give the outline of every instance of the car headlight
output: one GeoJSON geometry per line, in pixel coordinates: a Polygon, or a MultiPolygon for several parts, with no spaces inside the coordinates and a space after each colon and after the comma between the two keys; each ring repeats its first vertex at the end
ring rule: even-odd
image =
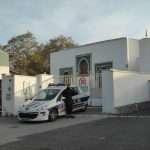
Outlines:
{"type": "Polygon", "coordinates": [[[46,109],[46,107],[39,107],[41,108],[37,108],[36,111],[45,111],[46,109]]]}

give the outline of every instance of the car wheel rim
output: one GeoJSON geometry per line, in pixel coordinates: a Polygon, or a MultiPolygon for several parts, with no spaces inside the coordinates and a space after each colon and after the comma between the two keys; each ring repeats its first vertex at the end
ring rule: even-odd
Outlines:
{"type": "Polygon", "coordinates": [[[55,120],[55,113],[53,111],[51,114],[51,119],[54,120],[55,120]]]}
{"type": "Polygon", "coordinates": [[[50,113],[50,118],[52,121],[56,119],[57,115],[57,113],[53,111],[50,113]]]}

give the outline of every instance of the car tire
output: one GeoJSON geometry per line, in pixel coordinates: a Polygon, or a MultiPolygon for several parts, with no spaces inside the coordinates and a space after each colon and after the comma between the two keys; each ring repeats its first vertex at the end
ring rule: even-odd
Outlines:
{"type": "Polygon", "coordinates": [[[57,109],[52,109],[49,111],[49,115],[48,120],[51,121],[55,121],[56,120],[58,116],[58,112],[57,109]]]}
{"type": "Polygon", "coordinates": [[[89,105],[85,105],[83,109],[82,110],[82,111],[86,111],[88,106],[89,105]]]}

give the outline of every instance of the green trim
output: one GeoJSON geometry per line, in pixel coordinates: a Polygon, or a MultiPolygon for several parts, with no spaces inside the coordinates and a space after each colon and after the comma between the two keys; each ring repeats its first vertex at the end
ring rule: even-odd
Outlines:
{"type": "Polygon", "coordinates": [[[59,71],[60,76],[61,75],[65,75],[65,71],[66,73],[67,71],[68,75],[73,75],[73,67],[68,67],[64,68],[60,68],[59,71]]]}
{"type": "Polygon", "coordinates": [[[76,72],[79,76],[79,64],[80,60],[85,59],[88,61],[89,69],[88,67],[89,71],[88,69],[88,74],[86,75],[90,75],[90,73],[92,69],[92,54],[91,53],[87,53],[85,54],[77,55],[76,58],[76,72]]]}
{"type": "Polygon", "coordinates": [[[101,73],[102,70],[107,70],[113,68],[113,61],[107,61],[109,62],[96,63],[95,66],[95,73],[101,73]]]}

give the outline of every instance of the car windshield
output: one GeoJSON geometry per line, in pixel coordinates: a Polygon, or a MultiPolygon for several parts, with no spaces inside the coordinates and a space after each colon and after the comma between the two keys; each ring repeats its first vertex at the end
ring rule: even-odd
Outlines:
{"type": "Polygon", "coordinates": [[[73,87],[73,89],[77,94],[81,94],[84,93],[80,87],[73,87]]]}
{"type": "Polygon", "coordinates": [[[35,101],[47,101],[51,100],[56,97],[57,93],[58,94],[60,90],[58,89],[46,89],[41,91],[32,99],[35,101]]]}

